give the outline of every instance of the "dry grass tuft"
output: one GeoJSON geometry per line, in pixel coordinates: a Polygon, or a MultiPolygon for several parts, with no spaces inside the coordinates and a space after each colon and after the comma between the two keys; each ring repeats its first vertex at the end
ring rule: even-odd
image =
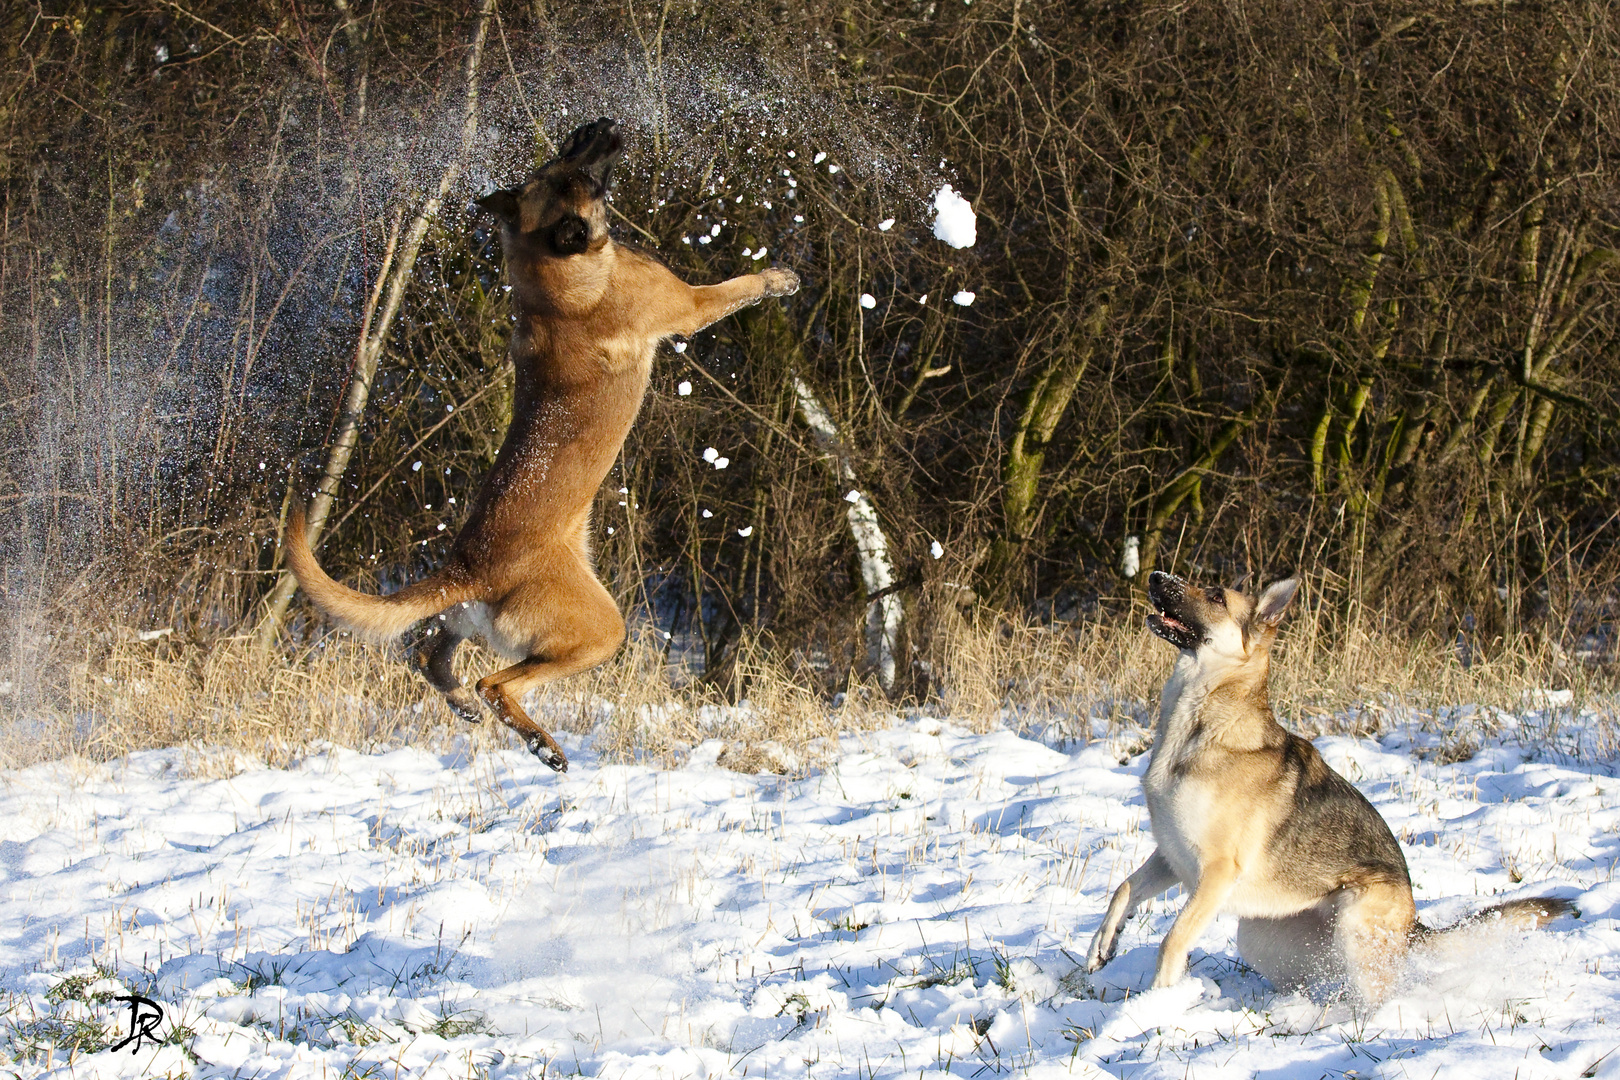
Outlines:
{"type": "MultiPolygon", "coordinates": [[[[718,764],[746,772],[800,773],[823,762],[835,748],[837,734],[885,725],[901,707],[916,708],[981,732],[1003,726],[1059,743],[1117,737],[1123,752],[1144,749],[1155,697],[1172,661],[1171,651],[1144,630],[1140,611],[1100,621],[1042,623],[950,607],[932,613],[931,632],[916,654],[918,699],[893,704],[873,687],[856,684],[830,702],[799,661],[750,638],[737,649],[722,681],[673,686],[662,635],[637,635],[608,665],[553,687],[529,705],[554,730],[590,735],[607,760],[676,765],[710,740],[719,742],[718,764]]],[[[365,750],[406,744],[447,749],[454,741],[477,750],[516,745],[497,723],[471,727],[455,720],[395,647],[368,646],[336,634],[289,657],[257,658],[246,638],[225,639],[212,647],[136,640],[126,634],[71,667],[50,704],[12,710],[0,755],[9,766],[70,756],[96,762],[155,747],[186,747],[184,771],[199,777],[229,776],[256,760],[283,766],[322,743],[365,750]]],[[[1303,734],[1366,734],[1412,722],[1443,737],[1437,755],[1453,760],[1467,756],[1511,714],[1537,710],[1532,737],[1558,748],[1602,757],[1620,750],[1612,669],[1575,663],[1559,648],[1524,637],[1510,642],[1441,642],[1367,619],[1348,625],[1335,621],[1327,604],[1306,602],[1284,628],[1273,667],[1272,697],[1282,721],[1303,734]],[[1599,721],[1572,728],[1569,718],[1596,709],[1599,721]]],[[[469,681],[502,665],[491,653],[467,647],[459,660],[469,681]]]]}

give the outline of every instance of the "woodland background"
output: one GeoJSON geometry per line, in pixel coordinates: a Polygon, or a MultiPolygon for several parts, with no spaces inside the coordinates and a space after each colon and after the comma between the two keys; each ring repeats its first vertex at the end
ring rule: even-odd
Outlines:
{"type": "Polygon", "coordinates": [[[338,644],[299,597],[268,630],[289,490],[313,491],[353,418],[353,455],[334,484],[321,557],[336,577],[387,590],[435,566],[499,443],[509,409],[505,295],[490,223],[463,208],[490,183],[514,183],[578,121],[616,115],[630,135],[614,196],[616,230],[700,283],[776,263],[802,275],[802,292],[728,320],[660,359],[647,405],[597,506],[598,563],[666,683],[727,687],[734,698],[766,662],[823,698],[863,678],[863,591],[839,477],[795,410],[793,374],[815,388],[892,544],[908,638],[895,698],[925,701],[949,683],[966,627],[990,648],[1124,627],[1146,649],[1132,607],[1152,566],[1232,583],[1305,573],[1313,648],[1326,654],[1375,639],[1462,668],[1510,655],[1554,682],[1613,670],[1620,319],[1620,24],[1610,3],[1059,3],[1034,0],[812,0],[597,3],[318,0],[14,1],[0,6],[0,581],[6,709],[95,711],[97,689],[169,669],[181,714],[229,653],[238,694],[268,667],[306,668],[338,644]],[[975,204],[978,244],[956,251],[931,236],[929,198],[946,182],[975,204]],[[1134,536],[1140,573],[1121,570],[1134,536]]]}

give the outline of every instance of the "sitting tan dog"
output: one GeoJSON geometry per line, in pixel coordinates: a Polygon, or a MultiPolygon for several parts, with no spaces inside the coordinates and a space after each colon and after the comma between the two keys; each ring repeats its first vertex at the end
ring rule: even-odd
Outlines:
{"type": "Polygon", "coordinates": [[[568,760],[556,741],[519,704],[525,692],[601,664],[620,647],[626,624],[593,569],[589,530],[591,505],[642,404],[658,344],[672,336],[688,336],[745,306],[798,291],[798,277],[789,270],[770,269],[710,286],[689,286],[652,257],[616,244],[608,233],[605,200],[612,170],[623,150],[620,125],[603,118],[572,133],[558,156],[535,171],[520,187],[493,192],[478,203],[498,219],[516,323],[509,346],[517,380],[509,432],[441,571],[385,597],[362,594],[331,579],[310,552],[303,510],[293,512],[284,541],[288,564],[316,606],[358,634],[376,639],[395,638],[419,620],[440,614],[442,621],[420,667],[458,715],[475,722],[480,714],[478,703],[451,671],[460,642],[476,634],[515,664],[477,682],[478,694],[545,765],[565,772],[568,760]]]}
{"type": "Polygon", "coordinates": [[[1148,628],[1178,649],[1176,664],[1164,688],[1150,763],[1143,785],[1157,849],[1117,890],[1088,952],[1087,971],[1096,971],[1112,958],[1121,924],[1141,903],[1179,883],[1192,892],[1161,946],[1153,987],[1171,986],[1185,975],[1188,952],[1214,917],[1224,911],[1239,916],[1237,946],[1244,959],[1280,989],[1309,989],[1337,983],[1366,1005],[1382,1001],[1394,987],[1409,948],[1491,920],[1528,929],[1575,909],[1556,898],[1523,899],[1494,905],[1455,926],[1438,931],[1419,924],[1406,860],[1388,825],[1365,797],[1327,765],[1311,743],[1285,730],[1273,717],[1268,694],[1269,659],[1278,626],[1298,587],[1296,578],[1276,582],[1256,600],[1228,588],[1196,588],[1170,574],[1155,572],[1150,576],[1148,628]]]}

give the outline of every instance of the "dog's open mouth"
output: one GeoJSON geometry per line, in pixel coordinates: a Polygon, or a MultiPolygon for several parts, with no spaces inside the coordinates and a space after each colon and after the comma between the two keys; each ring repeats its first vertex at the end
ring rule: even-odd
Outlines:
{"type": "Polygon", "coordinates": [[[1150,578],[1148,597],[1156,610],[1156,614],[1150,614],[1146,621],[1151,632],[1181,649],[1193,649],[1201,642],[1202,632],[1169,612],[1174,607],[1178,607],[1185,594],[1185,583],[1172,575],[1156,571],[1150,578]]]}
{"type": "Polygon", "coordinates": [[[1161,613],[1156,616],[1160,624],[1167,630],[1173,633],[1189,635],[1193,633],[1192,628],[1168,615],[1161,613]]]}

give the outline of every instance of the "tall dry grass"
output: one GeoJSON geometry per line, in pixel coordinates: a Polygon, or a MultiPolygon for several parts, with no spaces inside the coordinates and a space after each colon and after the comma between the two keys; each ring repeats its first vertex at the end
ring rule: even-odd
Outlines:
{"type": "MultiPolygon", "coordinates": [[[[744,639],[720,680],[693,679],[673,661],[662,633],[636,634],[610,663],[537,694],[529,708],[553,730],[588,736],[607,760],[676,765],[709,740],[719,741],[719,763],[744,771],[802,772],[825,760],[841,734],[886,725],[901,713],[922,711],[979,732],[1004,727],[1062,746],[1106,737],[1131,754],[1147,747],[1158,689],[1170,668],[1173,652],[1146,631],[1139,599],[1132,608],[1072,622],[1018,619],[987,609],[938,604],[930,613],[931,634],[916,647],[917,694],[893,702],[871,685],[853,681],[831,696],[815,657],[753,637],[744,639]]],[[[260,658],[244,636],[206,647],[114,633],[75,664],[53,702],[9,718],[12,735],[0,751],[9,766],[66,755],[105,760],[150,747],[184,746],[284,764],[325,743],[365,750],[406,744],[442,748],[461,743],[477,751],[517,744],[498,724],[469,725],[453,720],[435,692],[407,666],[402,648],[366,645],[334,633],[286,657],[260,658]]],[[[1321,579],[1309,582],[1275,649],[1272,700],[1282,722],[1303,734],[1373,734],[1397,725],[1417,725],[1441,736],[1440,755],[1464,756],[1516,714],[1530,717],[1521,735],[1552,750],[1607,757],[1617,751],[1616,688],[1609,667],[1583,665],[1555,644],[1530,637],[1489,641],[1416,635],[1392,618],[1373,611],[1346,612],[1321,579]]],[[[463,678],[470,681],[503,665],[497,657],[471,646],[458,659],[463,678]]]]}

